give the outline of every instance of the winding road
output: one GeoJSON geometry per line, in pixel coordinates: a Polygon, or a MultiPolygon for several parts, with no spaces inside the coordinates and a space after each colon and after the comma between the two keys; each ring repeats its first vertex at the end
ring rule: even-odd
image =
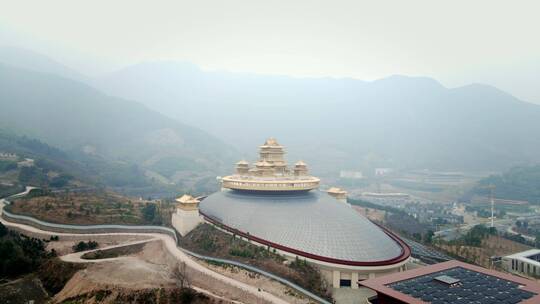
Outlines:
{"type": "Polygon", "coordinates": [[[123,243],[95,249],[77,252],[60,256],[60,259],[66,262],[75,263],[98,263],[117,260],[121,259],[125,259],[128,257],[123,256],[111,258],[89,259],[83,259],[82,256],[87,253],[98,251],[102,251],[117,248],[125,247],[140,244],[146,243],[159,240],[158,238],[151,238],[137,241],[123,243]]]}
{"type": "MultiPolygon", "coordinates": [[[[218,280],[231,286],[256,296],[269,302],[279,304],[285,304],[289,303],[272,294],[258,288],[233,279],[205,267],[198,263],[177,247],[175,239],[171,236],[157,233],[133,233],[115,232],[113,233],[91,233],[92,235],[101,236],[117,236],[121,235],[130,236],[147,236],[154,240],[158,240],[162,241],[167,251],[179,261],[184,263],[189,267],[203,274],[218,280]]],[[[0,222],[6,226],[20,229],[25,231],[47,235],[70,236],[85,236],[90,235],[87,233],[65,233],[53,232],[39,229],[29,225],[10,222],[1,217],[6,202],[3,198],[0,201],[0,222]]],[[[67,261],[78,261],[77,255],[69,255],[61,257],[67,261]]],[[[28,193],[31,189],[27,189],[26,191],[10,198],[23,196],[28,193]]]]}

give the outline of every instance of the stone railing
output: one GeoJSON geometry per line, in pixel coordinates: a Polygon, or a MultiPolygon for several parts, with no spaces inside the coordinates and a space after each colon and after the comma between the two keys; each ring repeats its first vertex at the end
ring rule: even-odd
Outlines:
{"type": "Polygon", "coordinates": [[[258,180],[236,179],[227,177],[222,179],[222,187],[230,189],[242,190],[263,191],[306,191],[318,188],[320,181],[319,179],[291,180],[258,180]]]}

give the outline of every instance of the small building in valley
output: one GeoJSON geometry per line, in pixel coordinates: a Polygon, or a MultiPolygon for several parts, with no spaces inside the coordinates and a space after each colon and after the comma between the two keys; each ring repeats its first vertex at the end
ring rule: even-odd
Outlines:
{"type": "Polygon", "coordinates": [[[532,249],[516,253],[506,256],[502,257],[502,265],[504,269],[511,273],[534,278],[540,278],[540,249],[532,249]]]}

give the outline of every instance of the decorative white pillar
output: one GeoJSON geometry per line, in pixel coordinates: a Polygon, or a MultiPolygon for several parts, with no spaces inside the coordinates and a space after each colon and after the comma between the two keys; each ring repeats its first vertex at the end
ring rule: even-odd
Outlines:
{"type": "Polygon", "coordinates": [[[351,288],[354,289],[358,289],[358,283],[359,277],[358,272],[353,272],[351,275],[351,288]]]}
{"type": "Polygon", "coordinates": [[[340,283],[341,275],[340,271],[336,270],[334,270],[333,273],[333,287],[336,288],[340,288],[340,283]]]}
{"type": "Polygon", "coordinates": [[[187,234],[197,226],[203,222],[202,218],[199,213],[198,204],[199,206],[199,200],[189,195],[185,195],[175,201],[179,203],[177,206],[176,212],[172,214],[172,226],[179,232],[181,236],[185,236],[187,234]]]}

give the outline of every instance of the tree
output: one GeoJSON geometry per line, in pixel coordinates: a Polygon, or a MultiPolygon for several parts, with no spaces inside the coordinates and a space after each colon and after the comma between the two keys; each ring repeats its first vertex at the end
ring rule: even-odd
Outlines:
{"type": "Polygon", "coordinates": [[[0,237],[2,237],[6,235],[7,235],[8,231],[6,227],[0,222],[0,237]]]}
{"type": "Polygon", "coordinates": [[[148,222],[152,222],[154,219],[156,215],[156,208],[155,204],[148,203],[142,210],[143,215],[144,219],[148,222]]]}
{"type": "Polygon", "coordinates": [[[65,187],[69,182],[69,181],[73,179],[73,177],[69,175],[65,174],[60,174],[60,175],[53,178],[49,184],[51,187],[62,188],[60,187],[65,187]]]}
{"type": "Polygon", "coordinates": [[[8,237],[0,239],[0,279],[8,277],[13,277],[30,272],[36,268],[48,255],[45,249],[45,245],[43,241],[37,238],[33,238],[17,233],[13,233],[8,237]]]}
{"type": "Polygon", "coordinates": [[[172,275],[176,282],[176,285],[181,289],[188,288],[191,286],[188,274],[187,273],[187,268],[185,263],[183,262],[177,264],[173,270],[172,275]]]}
{"type": "Polygon", "coordinates": [[[17,163],[12,161],[0,161],[0,172],[7,172],[5,171],[13,170],[17,168],[17,163]]]}
{"type": "Polygon", "coordinates": [[[45,175],[40,169],[33,166],[31,167],[22,167],[19,172],[18,180],[21,184],[26,185],[34,185],[39,186],[44,185],[47,181],[47,175],[45,175]]]}
{"type": "Polygon", "coordinates": [[[433,240],[434,232],[432,230],[428,230],[426,234],[424,236],[424,242],[428,244],[431,244],[433,240]]]}
{"type": "Polygon", "coordinates": [[[88,248],[91,249],[96,249],[98,247],[98,243],[95,241],[90,241],[86,244],[88,244],[88,248]]]}
{"type": "Polygon", "coordinates": [[[83,241],[81,241],[78,243],[74,246],[73,245],[73,249],[75,252],[79,252],[84,251],[88,249],[88,245],[83,241]]]}
{"type": "Polygon", "coordinates": [[[98,243],[95,241],[83,242],[85,241],[81,241],[72,247],[75,252],[79,252],[89,250],[95,249],[98,247],[98,243]]]}

